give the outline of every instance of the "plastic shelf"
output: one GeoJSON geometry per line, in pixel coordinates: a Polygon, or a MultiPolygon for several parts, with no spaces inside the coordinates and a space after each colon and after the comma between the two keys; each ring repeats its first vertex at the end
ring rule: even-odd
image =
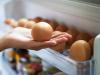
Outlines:
{"type": "Polygon", "coordinates": [[[82,62],[77,62],[71,59],[67,56],[65,56],[55,51],[48,48],[47,49],[43,49],[38,51],[31,50],[30,52],[31,56],[33,54],[35,54],[41,58],[45,61],[49,63],[57,68],[65,73],[69,75],[94,75],[93,70],[94,66],[93,65],[93,60],[86,61],[82,62]]]}
{"type": "Polygon", "coordinates": [[[17,75],[11,68],[10,64],[8,62],[4,53],[5,52],[0,52],[0,75],[17,75]]]}

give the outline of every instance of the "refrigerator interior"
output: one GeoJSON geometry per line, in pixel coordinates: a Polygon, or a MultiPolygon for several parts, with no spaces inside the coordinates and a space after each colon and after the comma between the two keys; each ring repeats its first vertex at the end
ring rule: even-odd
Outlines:
{"type": "MultiPolygon", "coordinates": [[[[99,35],[100,31],[100,14],[100,8],[99,6],[95,6],[91,4],[87,4],[79,2],[72,1],[68,0],[49,0],[51,1],[45,0],[41,0],[43,1],[37,0],[10,0],[0,5],[2,8],[3,15],[0,11],[0,15],[2,15],[2,20],[4,20],[6,18],[13,18],[17,20],[20,18],[33,18],[39,16],[43,17],[44,18],[55,19],[59,22],[63,22],[67,24],[69,27],[74,26],[78,29],[81,30],[89,32],[95,35],[99,35]]],[[[43,49],[39,51],[30,51],[30,54],[34,53],[44,60],[44,61],[48,62],[52,65],[56,67],[65,73],[69,75],[78,75],[77,72],[77,66],[76,68],[77,62],[74,61],[70,59],[69,58],[62,55],[61,54],[50,49],[43,49]],[[47,59],[50,58],[50,60],[47,59]],[[55,57],[57,58],[54,58],[55,57]]],[[[94,55],[96,58],[90,61],[82,62],[83,64],[87,62],[91,65],[89,69],[87,70],[89,73],[86,72],[86,74],[83,72],[83,74],[82,74],[81,70],[79,75],[94,75],[94,70],[93,61],[98,59],[100,58],[97,58],[96,49],[98,44],[97,43],[94,53],[96,54],[94,55]],[[88,71],[89,70],[91,71],[88,71]]],[[[8,28],[4,30],[10,30],[8,29],[11,29],[9,27],[5,27],[5,25],[4,25],[0,28],[3,29],[3,27],[8,28]]],[[[97,73],[96,75],[97,75],[100,74],[98,70],[99,70],[99,67],[96,67],[97,73]]],[[[97,61],[97,65],[99,65],[99,61],[97,61]]],[[[0,23],[3,24],[3,21],[0,23]]],[[[97,39],[99,39],[98,37],[97,39]]],[[[96,41],[95,42],[96,44],[96,41]]]]}

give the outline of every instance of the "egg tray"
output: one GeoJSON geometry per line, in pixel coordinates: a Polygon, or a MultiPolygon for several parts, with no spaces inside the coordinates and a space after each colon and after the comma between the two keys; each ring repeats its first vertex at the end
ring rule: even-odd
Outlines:
{"type": "Polygon", "coordinates": [[[33,51],[30,50],[30,54],[34,54],[33,53],[40,57],[41,59],[45,61],[54,66],[63,72],[69,75],[94,75],[94,61],[95,60],[91,59],[87,61],[81,62],[75,61],[71,59],[70,59],[68,55],[66,56],[51,49],[47,48],[45,49],[44,49],[37,51],[36,51],[31,50],[33,51]]]}

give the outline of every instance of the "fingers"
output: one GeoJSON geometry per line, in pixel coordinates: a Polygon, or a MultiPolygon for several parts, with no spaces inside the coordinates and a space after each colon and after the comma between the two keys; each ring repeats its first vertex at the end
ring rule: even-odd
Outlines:
{"type": "Polygon", "coordinates": [[[54,38],[65,37],[69,39],[73,38],[71,37],[73,36],[65,32],[55,31],[54,33],[53,31],[52,38],[54,38]]]}
{"type": "Polygon", "coordinates": [[[56,38],[54,35],[53,38],[50,40],[53,40],[57,42],[58,43],[62,43],[67,41],[71,39],[72,37],[70,34],[63,32],[57,35],[59,35],[58,37],[56,34],[56,38]]]}
{"type": "Polygon", "coordinates": [[[54,38],[62,34],[62,32],[58,31],[54,31],[52,34],[52,38],[54,38]]]}
{"type": "Polygon", "coordinates": [[[62,35],[67,38],[70,39],[72,38],[72,35],[69,34],[65,32],[64,31],[62,35]]]}
{"type": "Polygon", "coordinates": [[[68,38],[62,37],[60,38],[51,39],[54,40],[57,44],[62,43],[68,41],[68,38]]]}
{"type": "Polygon", "coordinates": [[[51,47],[56,45],[56,42],[54,41],[50,41],[38,42],[31,40],[32,41],[27,41],[26,45],[24,42],[25,45],[23,46],[26,47],[28,49],[30,49],[39,50],[39,49],[51,47]]]}
{"type": "Polygon", "coordinates": [[[39,49],[52,47],[60,43],[62,43],[68,41],[68,37],[67,39],[63,34],[62,37],[57,38],[59,37],[55,38],[54,38],[48,41],[40,42],[33,41],[28,44],[27,42],[28,49],[29,48],[37,50],[39,49]]]}

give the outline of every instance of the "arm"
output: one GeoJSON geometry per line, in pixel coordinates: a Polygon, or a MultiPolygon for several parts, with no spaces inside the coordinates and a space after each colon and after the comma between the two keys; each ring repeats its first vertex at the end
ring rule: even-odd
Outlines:
{"type": "Polygon", "coordinates": [[[63,33],[63,32],[58,36],[54,37],[47,41],[41,42],[34,41],[34,40],[31,35],[31,29],[23,28],[19,27],[17,28],[16,28],[9,33],[5,35],[5,36],[0,39],[0,51],[7,48],[15,48],[30,49],[39,50],[39,49],[51,47],[56,45],[56,44],[68,41],[68,39],[72,38],[70,37],[72,36],[66,33],[63,33]]]}
{"type": "Polygon", "coordinates": [[[0,40],[0,51],[4,50],[5,48],[6,50],[5,41],[4,37],[1,37],[0,40]]]}

